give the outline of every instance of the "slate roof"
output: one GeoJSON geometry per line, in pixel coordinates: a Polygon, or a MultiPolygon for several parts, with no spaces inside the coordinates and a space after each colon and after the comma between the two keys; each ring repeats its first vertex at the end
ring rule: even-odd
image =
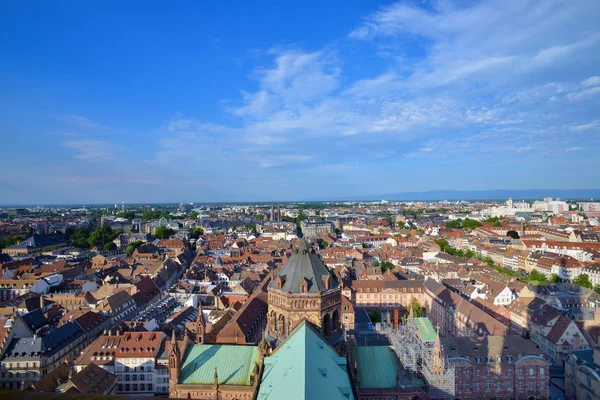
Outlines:
{"type": "Polygon", "coordinates": [[[35,234],[30,237],[22,242],[16,245],[11,246],[8,248],[29,248],[27,247],[37,248],[66,245],[65,240],[60,236],[55,234],[41,235],[35,234]]]}
{"type": "Polygon", "coordinates": [[[179,384],[202,385],[210,385],[214,384],[215,367],[218,375],[218,381],[219,385],[226,385],[251,386],[250,377],[254,370],[254,366],[258,359],[258,347],[254,346],[226,345],[195,344],[189,345],[181,364],[181,373],[179,379],[179,384]]]}
{"type": "Polygon", "coordinates": [[[26,314],[22,315],[22,320],[32,331],[36,331],[42,327],[47,325],[48,321],[41,310],[38,308],[26,314]]]}
{"type": "Polygon", "coordinates": [[[295,328],[287,339],[268,357],[264,358],[264,370],[257,400],[274,400],[281,399],[292,400],[299,399],[314,400],[321,399],[334,400],[338,399],[343,400],[354,399],[352,385],[347,369],[347,362],[345,357],[340,357],[334,348],[330,346],[317,330],[304,320],[295,328]]]}
{"type": "Polygon", "coordinates": [[[83,330],[76,324],[71,322],[64,325],[56,329],[43,337],[34,337],[16,338],[12,340],[5,355],[5,359],[22,361],[37,360],[43,353],[47,358],[58,352],[63,348],[84,334],[83,330]]]}
{"type": "Polygon", "coordinates": [[[276,277],[270,284],[270,288],[277,288],[277,277],[281,276],[284,280],[281,290],[285,292],[294,293],[302,293],[301,284],[305,279],[308,287],[307,293],[318,293],[327,290],[326,279],[331,276],[331,288],[337,287],[337,280],[324,264],[316,252],[311,248],[306,240],[300,240],[298,246],[288,261],[279,272],[276,272],[276,277]]]}

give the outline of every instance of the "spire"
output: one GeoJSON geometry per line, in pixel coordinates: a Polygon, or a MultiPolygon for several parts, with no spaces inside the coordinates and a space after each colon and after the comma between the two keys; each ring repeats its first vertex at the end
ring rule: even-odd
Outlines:
{"type": "Polygon", "coordinates": [[[177,344],[177,341],[174,329],[172,331],[172,335],[171,342],[174,348],[177,344]]]}
{"type": "Polygon", "coordinates": [[[442,349],[439,330],[439,325],[437,329],[436,341],[435,342],[432,350],[431,363],[432,371],[434,374],[443,375],[445,372],[445,366],[444,357],[442,349]]]}
{"type": "Polygon", "coordinates": [[[281,221],[280,205],[279,201],[278,203],[277,210],[277,221],[281,221]]]}
{"type": "Polygon", "coordinates": [[[214,384],[218,386],[218,376],[217,367],[215,367],[214,372],[214,384]]]}

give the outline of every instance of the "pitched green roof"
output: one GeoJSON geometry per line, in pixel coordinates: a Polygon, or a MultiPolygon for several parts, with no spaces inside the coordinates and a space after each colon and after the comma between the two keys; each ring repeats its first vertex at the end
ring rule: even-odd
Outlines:
{"type": "Polygon", "coordinates": [[[415,324],[423,341],[436,341],[437,334],[430,321],[428,317],[417,317],[419,318],[414,318],[415,324]]]}
{"type": "Polygon", "coordinates": [[[360,346],[353,348],[353,356],[358,365],[359,385],[362,388],[371,388],[369,389],[380,388],[384,389],[396,387],[396,379],[398,368],[394,355],[390,347],[386,346],[360,346]]]}
{"type": "Polygon", "coordinates": [[[304,399],[350,400],[354,399],[350,378],[347,370],[345,357],[341,357],[309,323],[302,321],[291,334],[270,357],[265,358],[264,370],[257,400],[276,400],[283,399],[287,400],[304,399]]]}
{"type": "Polygon", "coordinates": [[[258,348],[254,346],[220,345],[195,344],[189,345],[181,365],[181,372],[179,380],[179,384],[214,384],[214,370],[217,368],[218,378],[219,384],[226,385],[251,385],[250,380],[250,376],[253,371],[254,365],[258,359],[258,348]]]}

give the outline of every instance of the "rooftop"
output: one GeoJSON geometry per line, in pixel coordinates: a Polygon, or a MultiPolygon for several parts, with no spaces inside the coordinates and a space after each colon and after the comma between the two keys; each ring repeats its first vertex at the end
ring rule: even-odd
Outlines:
{"type": "Polygon", "coordinates": [[[179,380],[179,384],[202,385],[213,385],[215,369],[217,370],[219,385],[238,385],[251,386],[250,377],[254,369],[254,365],[258,359],[258,348],[255,346],[195,344],[189,346],[182,360],[181,367],[181,374],[179,380]]]}

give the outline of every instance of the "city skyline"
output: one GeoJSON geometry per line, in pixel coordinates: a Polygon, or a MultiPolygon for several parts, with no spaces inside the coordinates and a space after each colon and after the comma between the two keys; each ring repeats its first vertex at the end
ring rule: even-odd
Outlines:
{"type": "Polygon", "coordinates": [[[144,3],[9,3],[3,4],[0,72],[5,78],[0,84],[0,127],[3,145],[0,183],[3,204],[116,203],[123,197],[134,203],[324,200],[432,190],[557,189],[598,189],[600,82],[600,10],[592,0],[573,5],[557,1],[478,1],[467,4],[454,1],[351,2],[318,3],[214,4],[181,3],[177,8],[144,3]]]}

